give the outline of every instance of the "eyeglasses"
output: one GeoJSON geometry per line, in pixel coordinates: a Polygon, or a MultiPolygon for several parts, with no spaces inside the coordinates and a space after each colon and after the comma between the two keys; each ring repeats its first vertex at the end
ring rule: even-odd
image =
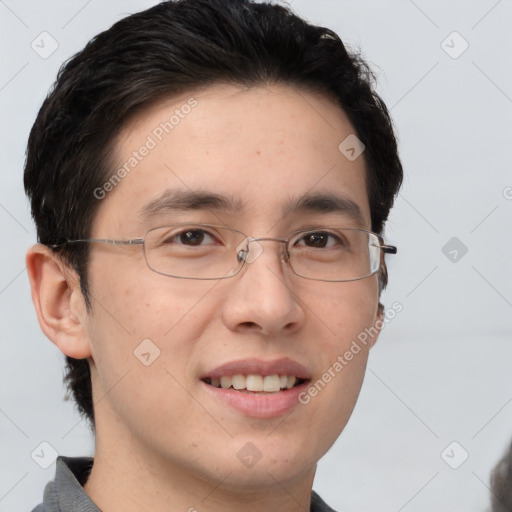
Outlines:
{"type": "Polygon", "coordinates": [[[282,243],[281,261],[287,263],[295,274],[303,278],[322,281],[343,282],[359,280],[375,274],[384,263],[384,253],[396,254],[397,247],[384,244],[382,237],[372,232],[356,228],[322,227],[294,232],[287,239],[275,238],[249,237],[237,230],[222,226],[202,224],[181,223],[148,230],[143,238],[124,240],[102,239],[86,239],[70,240],[50,247],[59,247],[65,244],[82,242],[118,245],[143,245],[144,253],[148,267],[157,273],[176,278],[210,280],[222,279],[232,277],[239,273],[245,264],[254,262],[263,251],[261,241],[270,241],[282,243]]]}

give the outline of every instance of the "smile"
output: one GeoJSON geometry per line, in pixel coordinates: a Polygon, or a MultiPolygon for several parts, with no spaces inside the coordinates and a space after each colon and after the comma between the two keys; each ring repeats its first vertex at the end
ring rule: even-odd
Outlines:
{"type": "Polygon", "coordinates": [[[216,388],[231,389],[239,391],[273,393],[292,388],[303,383],[305,381],[293,375],[279,375],[277,374],[264,376],[255,374],[242,375],[242,373],[230,376],[212,377],[207,377],[204,382],[216,388]]]}

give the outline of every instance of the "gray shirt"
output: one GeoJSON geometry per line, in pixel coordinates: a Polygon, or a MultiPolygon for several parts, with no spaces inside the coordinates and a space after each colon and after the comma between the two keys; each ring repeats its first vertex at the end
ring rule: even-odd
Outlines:
{"type": "MultiPolygon", "coordinates": [[[[55,479],[47,484],[44,491],[43,503],[39,504],[32,512],[101,512],[85,492],[82,485],[86,482],[93,464],[93,458],[79,457],[69,457],[59,456],[56,461],[56,470],[55,479]]],[[[336,512],[331,508],[325,504],[323,500],[312,490],[310,512],[336,512]]]]}

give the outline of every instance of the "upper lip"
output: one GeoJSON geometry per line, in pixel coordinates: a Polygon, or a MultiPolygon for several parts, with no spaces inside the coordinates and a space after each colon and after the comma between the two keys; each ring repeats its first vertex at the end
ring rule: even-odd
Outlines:
{"type": "Polygon", "coordinates": [[[252,374],[265,376],[272,375],[281,375],[294,376],[301,379],[310,380],[310,374],[304,366],[294,360],[287,358],[282,358],[274,361],[265,361],[257,359],[247,359],[228,362],[209,371],[201,378],[219,378],[223,376],[231,376],[239,374],[246,375],[252,374]]]}

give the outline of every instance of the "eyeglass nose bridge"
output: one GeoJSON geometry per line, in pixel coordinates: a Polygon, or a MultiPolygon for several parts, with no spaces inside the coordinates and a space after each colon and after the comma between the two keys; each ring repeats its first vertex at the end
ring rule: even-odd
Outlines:
{"type": "MultiPolygon", "coordinates": [[[[253,263],[263,252],[263,246],[258,242],[263,241],[273,241],[287,244],[287,240],[278,238],[258,237],[259,238],[248,237],[236,247],[237,255],[239,261],[244,261],[247,263],[253,263]],[[251,242],[256,242],[253,244],[251,249],[251,242]]],[[[288,251],[284,250],[281,254],[281,260],[284,262],[288,261],[289,257],[288,251]]]]}

